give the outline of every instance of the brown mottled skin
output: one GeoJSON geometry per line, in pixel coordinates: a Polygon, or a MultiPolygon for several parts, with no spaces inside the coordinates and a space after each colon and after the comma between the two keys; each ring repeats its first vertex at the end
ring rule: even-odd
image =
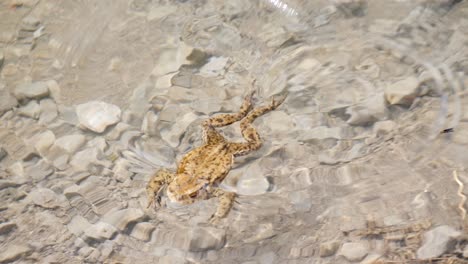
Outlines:
{"type": "Polygon", "coordinates": [[[278,100],[272,99],[270,104],[262,107],[256,108],[252,110],[252,91],[244,100],[239,112],[234,114],[221,114],[204,121],[202,125],[204,145],[192,150],[183,157],[178,166],[176,173],[171,172],[165,169],[158,170],[151,178],[146,187],[148,198],[148,207],[154,204],[160,207],[160,197],[165,185],[167,185],[167,196],[171,201],[186,204],[191,204],[197,200],[208,199],[212,197],[218,197],[220,202],[218,208],[209,221],[215,224],[220,219],[226,216],[230,210],[235,198],[235,193],[226,191],[217,187],[220,182],[222,182],[230,170],[235,157],[247,154],[261,147],[261,140],[252,123],[256,118],[266,113],[275,109],[285,100],[286,96],[281,97],[278,100]],[[241,121],[240,126],[243,137],[247,142],[239,143],[228,142],[215,128],[229,125],[237,121],[241,121]]]}

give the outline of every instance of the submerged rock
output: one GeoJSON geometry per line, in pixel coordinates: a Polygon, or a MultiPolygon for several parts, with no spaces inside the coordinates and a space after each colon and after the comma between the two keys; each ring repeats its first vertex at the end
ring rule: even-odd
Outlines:
{"type": "Polygon", "coordinates": [[[188,248],[189,251],[196,252],[211,250],[215,250],[219,249],[223,247],[225,243],[225,235],[226,237],[225,230],[208,227],[204,228],[195,228],[189,232],[189,236],[190,240],[188,248]]]}
{"type": "Polygon", "coordinates": [[[136,224],[132,231],[131,236],[143,241],[149,241],[152,233],[156,227],[154,224],[146,222],[142,222],[144,223],[140,223],[136,224]]]}
{"type": "Polygon", "coordinates": [[[126,209],[115,211],[110,212],[103,216],[102,221],[110,224],[114,226],[121,231],[125,230],[130,223],[135,222],[141,220],[144,216],[145,215],[143,211],[138,209],[133,208],[130,208],[126,209]]]}
{"type": "Polygon", "coordinates": [[[40,82],[36,82],[28,84],[23,84],[19,85],[15,88],[14,93],[15,97],[19,100],[30,99],[39,99],[45,97],[49,95],[49,91],[47,83],[42,81],[38,81],[40,82]]]}
{"type": "Polygon", "coordinates": [[[58,110],[54,100],[50,99],[51,98],[47,98],[40,101],[40,106],[41,112],[39,120],[40,123],[45,124],[52,122],[58,115],[58,110]]]}
{"type": "Polygon", "coordinates": [[[68,135],[58,138],[55,142],[55,146],[56,146],[62,149],[67,153],[74,153],[82,146],[83,146],[86,140],[85,136],[80,134],[76,134],[72,135],[68,135]]]}
{"type": "Polygon", "coordinates": [[[421,259],[429,259],[438,257],[445,253],[450,247],[454,246],[455,238],[462,234],[460,232],[449,226],[443,225],[428,231],[424,234],[424,241],[422,245],[417,252],[417,257],[421,259]]]}
{"type": "Polygon", "coordinates": [[[340,255],[344,257],[349,261],[354,262],[361,261],[368,253],[368,248],[364,244],[356,242],[351,242],[347,243],[344,243],[339,252],[339,256],[340,255]]]}
{"type": "Polygon", "coordinates": [[[120,121],[121,116],[121,112],[120,108],[112,104],[110,104],[100,101],[91,101],[77,106],[76,109],[77,114],[80,125],[88,129],[98,133],[102,133],[107,127],[116,123],[120,121]]]}
{"type": "Polygon", "coordinates": [[[413,102],[418,95],[419,97],[419,92],[418,90],[420,82],[416,77],[408,77],[408,78],[401,80],[387,86],[385,90],[385,97],[390,105],[399,105],[410,106],[413,102]]]}
{"type": "Polygon", "coordinates": [[[99,222],[95,224],[90,226],[84,230],[84,234],[87,239],[95,240],[98,241],[102,241],[107,240],[114,236],[114,235],[117,231],[117,229],[113,226],[107,223],[103,222],[99,222]]]}
{"type": "Polygon", "coordinates": [[[12,96],[4,86],[3,88],[1,83],[0,85],[0,116],[7,111],[18,105],[18,103],[15,97],[12,96]]]}
{"type": "Polygon", "coordinates": [[[51,209],[59,207],[61,204],[61,200],[59,196],[56,193],[49,189],[45,188],[39,188],[34,190],[29,194],[29,196],[33,203],[41,207],[45,208],[49,208],[51,209]]]}
{"type": "Polygon", "coordinates": [[[237,193],[244,195],[257,195],[265,193],[272,189],[272,182],[268,179],[269,178],[262,176],[266,174],[265,170],[260,167],[261,166],[253,165],[243,172],[237,183],[237,193]]]}
{"type": "Polygon", "coordinates": [[[319,253],[320,257],[327,257],[331,256],[335,254],[340,245],[341,244],[337,241],[328,241],[330,242],[321,243],[319,249],[319,253]]]}
{"type": "Polygon", "coordinates": [[[29,254],[32,250],[29,246],[21,245],[10,245],[6,248],[4,248],[2,253],[0,253],[0,263],[9,263],[14,261],[20,258],[25,255],[29,254]]]}
{"type": "Polygon", "coordinates": [[[26,105],[21,107],[18,112],[19,114],[20,115],[35,119],[38,119],[40,114],[40,109],[41,111],[39,104],[35,101],[31,101],[26,104],[26,105]]]}
{"type": "Polygon", "coordinates": [[[360,104],[350,107],[346,109],[346,114],[350,115],[350,117],[347,121],[348,124],[358,126],[362,126],[369,125],[379,120],[386,118],[387,114],[385,99],[383,94],[379,94],[372,97],[360,104]]]}

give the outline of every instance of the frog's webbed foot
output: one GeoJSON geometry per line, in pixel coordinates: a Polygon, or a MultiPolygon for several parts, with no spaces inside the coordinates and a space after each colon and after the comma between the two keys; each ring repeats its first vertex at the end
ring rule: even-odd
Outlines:
{"type": "Polygon", "coordinates": [[[226,216],[229,212],[230,211],[235,200],[236,195],[234,192],[230,192],[217,188],[216,188],[213,193],[212,195],[219,198],[219,204],[215,213],[211,216],[209,220],[210,224],[218,224],[222,218],[226,217],[226,216]]]}
{"type": "Polygon", "coordinates": [[[282,93],[278,94],[271,97],[271,101],[269,106],[270,110],[274,110],[278,107],[284,102],[288,95],[287,91],[282,93]]]}
{"type": "Polygon", "coordinates": [[[165,169],[161,169],[154,174],[150,179],[146,187],[148,202],[147,208],[153,207],[155,209],[159,209],[161,206],[161,197],[164,190],[165,185],[169,183],[176,176],[171,172],[165,169]]]}
{"type": "Polygon", "coordinates": [[[151,208],[151,207],[155,210],[156,210],[162,207],[162,201],[161,197],[164,189],[166,188],[162,187],[155,193],[156,192],[151,192],[151,194],[148,194],[148,202],[147,209],[151,208]]]}

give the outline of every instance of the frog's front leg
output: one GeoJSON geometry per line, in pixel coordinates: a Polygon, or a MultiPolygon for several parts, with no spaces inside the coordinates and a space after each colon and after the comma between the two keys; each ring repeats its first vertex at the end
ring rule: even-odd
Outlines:
{"type": "Polygon", "coordinates": [[[236,195],[234,192],[230,192],[223,190],[219,188],[215,188],[211,195],[215,197],[218,197],[219,201],[219,204],[216,211],[211,217],[209,221],[210,221],[210,223],[214,224],[218,223],[220,219],[224,218],[229,212],[231,209],[235,199],[236,195]]]}
{"type": "Polygon", "coordinates": [[[175,174],[171,172],[166,169],[162,169],[158,171],[150,178],[150,179],[146,187],[146,190],[148,199],[148,203],[147,208],[151,207],[154,203],[158,208],[160,205],[161,197],[161,193],[164,189],[163,187],[167,184],[168,184],[174,179],[175,175],[175,174]]]}

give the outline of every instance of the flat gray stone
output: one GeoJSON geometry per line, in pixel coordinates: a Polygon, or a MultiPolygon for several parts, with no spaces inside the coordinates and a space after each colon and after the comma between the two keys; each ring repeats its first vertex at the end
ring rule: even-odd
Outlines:
{"type": "Polygon", "coordinates": [[[12,222],[5,222],[0,224],[0,235],[4,235],[7,234],[17,227],[16,223],[12,222]]]}
{"type": "Polygon", "coordinates": [[[56,119],[58,115],[58,110],[54,100],[50,99],[51,98],[47,98],[40,101],[40,106],[41,112],[39,120],[40,123],[45,124],[49,123],[56,119]]]}
{"type": "Polygon", "coordinates": [[[121,116],[121,112],[120,108],[112,104],[110,104],[100,101],[92,101],[76,106],[76,111],[80,125],[90,130],[98,133],[102,133],[109,126],[115,124],[120,121],[121,116]]]}
{"type": "Polygon", "coordinates": [[[149,241],[151,237],[151,235],[155,228],[156,228],[154,224],[146,222],[141,222],[143,223],[137,223],[133,229],[131,233],[131,236],[143,241],[149,241]]]}
{"type": "Polygon", "coordinates": [[[79,148],[85,144],[86,140],[85,136],[80,134],[74,134],[72,135],[68,135],[61,137],[56,140],[54,145],[62,149],[66,152],[70,154],[71,153],[75,153],[79,148]]]}
{"type": "Polygon", "coordinates": [[[427,231],[424,235],[423,243],[421,247],[417,250],[417,257],[421,259],[427,259],[439,257],[443,254],[453,246],[455,242],[455,238],[461,235],[462,233],[449,226],[443,225],[444,226],[439,226],[431,230],[427,231]]]}
{"type": "Polygon", "coordinates": [[[195,227],[194,229],[190,230],[188,235],[189,241],[188,250],[193,252],[197,252],[211,250],[217,250],[223,247],[225,243],[225,237],[226,235],[224,230],[210,227],[201,228],[195,227]]]}
{"type": "Polygon", "coordinates": [[[384,119],[387,115],[387,111],[385,99],[383,94],[378,94],[359,104],[350,107],[346,109],[346,113],[350,115],[350,117],[347,121],[348,124],[356,126],[364,126],[372,124],[376,121],[384,119]]]}
{"type": "Polygon", "coordinates": [[[1,250],[3,251],[0,254],[0,263],[7,263],[12,262],[20,258],[25,255],[29,254],[32,250],[30,247],[23,245],[9,245],[5,248],[1,250]]]}
{"type": "Polygon", "coordinates": [[[414,100],[418,95],[419,92],[418,89],[420,82],[416,77],[411,76],[404,79],[400,80],[387,86],[385,89],[385,97],[389,104],[394,105],[403,105],[408,106],[412,104],[414,100]]]}
{"type": "Polygon", "coordinates": [[[78,215],[76,217],[75,215],[67,225],[68,230],[73,234],[76,236],[79,236],[84,233],[84,231],[91,227],[91,224],[88,222],[89,221],[82,216],[78,215]]]}
{"type": "Polygon", "coordinates": [[[337,241],[328,241],[330,242],[325,242],[320,244],[319,251],[319,256],[322,257],[327,257],[331,256],[335,254],[340,245],[341,244],[337,241]]]}
{"type": "Polygon", "coordinates": [[[61,206],[62,203],[60,197],[56,193],[49,189],[45,188],[36,188],[38,189],[34,189],[29,195],[30,200],[31,199],[33,203],[41,207],[46,208],[53,209],[61,206]]]}
{"type": "Polygon", "coordinates": [[[18,103],[17,99],[10,94],[7,90],[6,88],[2,87],[2,84],[0,84],[0,116],[7,111],[12,109],[13,108],[18,105],[18,103]]]}
{"type": "Polygon", "coordinates": [[[38,119],[41,111],[39,104],[35,101],[29,101],[27,104],[19,108],[18,111],[19,115],[35,119],[38,119]]]}
{"type": "Polygon", "coordinates": [[[117,231],[117,229],[113,226],[107,223],[103,222],[99,222],[90,226],[84,230],[84,234],[86,238],[85,240],[88,239],[99,241],[102,241],[107,240],[114,236],[114,235],[117,231]]]}
{"type": "Polygon", "coordinates": [[[339,252],[339,255],[343,256],[345,258],[349,261],[354,262],[360,261],[364,259],[368,253],[368,247],[362,243],[356,242],[349,242],[343,244],[339,252]]]}
{"type": "Polygon", "coordinates": [[[125,209],[116,211],[112,211],[103,216],[102,221],[108,223],[112,225],[121,231],[125,230],[130,223],[135,222],[141,220],[144,216],[145,215],[143,211],[139,209],[133,208],[127,208],[129,209],[125,209]]]}
{"type": "Polygon", "coordinates": [[[17,86],[14,91],[14,95],[18,100],[31,99],[39,99],[48,96],[49,92],[47,83],[42,81],[38,81],[40,82],[36,82],[28,84],[22,84],[17,86]]]}

